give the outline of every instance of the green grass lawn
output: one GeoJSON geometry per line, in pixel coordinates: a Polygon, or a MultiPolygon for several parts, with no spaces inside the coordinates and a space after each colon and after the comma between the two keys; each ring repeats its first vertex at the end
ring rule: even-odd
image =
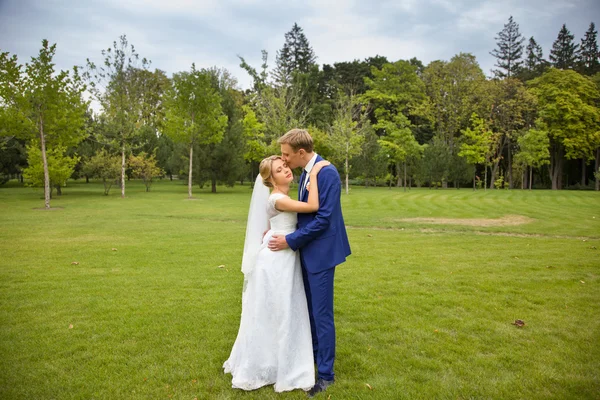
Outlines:
{"type": "MultiPolygon", "coordinates": [[[[418,190],[354,187],[342,202],[353,254],[336,272],[335,301],[337,336],[336,382],[320,399],[600,399],[600,192],[418,190]],[[494,224],[506,215],[529,222],[518,225],[494,224]],[[441,223],[439,218],[469,220],[467,225],[441,223]],[[511,324],[516,318],[526,321],[522,329],[511,324]]],[[[224,375],[221,368],[236,337],[241,309],[242,276],[240,265],[250,191],[248,186],[219,187],[217,195],[195,188],[196,200],[187,200],[187,188],[180,182],[157,182],[148,194],[140,182],[129,182],[125,200],[115,188],[108,197],[102,195],[102,184],[69,183],[62,197],[51,200],[54,210],[44,211],[41,190],[7,185],[0,192],[0,399],[303,399],[303,391],[275,395],[272,386],[248,393],[232,389],[230,375],[224,375]]]]}

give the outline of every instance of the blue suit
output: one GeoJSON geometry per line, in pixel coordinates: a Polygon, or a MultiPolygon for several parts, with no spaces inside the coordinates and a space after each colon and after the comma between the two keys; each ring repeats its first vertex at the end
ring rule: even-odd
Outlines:
{"type": "MultiPolygon", "coordinates": [[[[341,181],[338,171],[332,164],[321,169],[318,175],[319,203],[319,210],[314,213],[298,213],[298,229],[285,237],[290,248],[295,251],[300,249],[300,256],[311,325],[314,355],[318,370],[318,378],[329,380],[334,378],[333,367],[335,355],[335,331],[333,309],[333,282],[335,267],[345,261],[351,252],[342,214],[340,201],[341,191],[341,181]]],[[[301,187],[299,187],[298,199],[307,203],[308,191],[304,190],[301,197],[301,187]]],[[[299,181],[304,182],[306,173],[304,170],[299,181]]],[[[323,160],[319,155],[315,162],[323,160]]]]}

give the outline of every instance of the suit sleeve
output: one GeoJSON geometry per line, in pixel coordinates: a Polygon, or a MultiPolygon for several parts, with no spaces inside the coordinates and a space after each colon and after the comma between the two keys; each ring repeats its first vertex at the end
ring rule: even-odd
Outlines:
{"type": "Polygon", "coordinates": [[[333,211],[336,205],[340,200],[341,188],[341,184],[339,176],[336,169],[325,167],[320,172],[318,176],[319,198],[319,208],[313,220],[306,226],[286,236],[286,240],[290,248],[295,251],[307,245],[308,243],[317,238],[329,227],[333,211]]]}

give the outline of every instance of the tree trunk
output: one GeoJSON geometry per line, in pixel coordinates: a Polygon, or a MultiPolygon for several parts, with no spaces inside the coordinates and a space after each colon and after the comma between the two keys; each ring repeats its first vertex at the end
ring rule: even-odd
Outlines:
{"type": "Polygon", "coordinates": [[[533,168],[534,167],[530,166],[529,177],[529,190],[532,190],[533,182],[533,168]]]}
{"type": "Polygon", "coordinates": [[[596,178],[596,191],[600,191],[600,148],[599,146],[596,150],[596,161],[594,164],[594,175],[596,178]]]}
{"type": "Polygon", "coordinates": [[[48,209],[50,208],[50,199],[51,195],[50,190],[49,169],[48,168],[46,150],[45,137],[43,129],[43,118],[40,113],[39,124],[40,142],[42,158],[44,173],[44,192],[45,208],[48,209]]]}
{"type": "Polygon", "coordinates": [[[348,162],[349,164],[348,155],[349,154],[346,154],[345,165],[345,171],[346,175],[345,179],[346,195],[348,195],[349,191],[349,167],[348,162]]]}
{"type": "Polygon", "coordinates": [[[404,192],[406,192],[407,180],[407,172],[406,161],[404,161],[404,192]]]}
{"type": "Polygon", "coordinates": [[[122,148],[122,155],[121,184],[121,198],[125,198],[125,150],[125,146],[123,143],[122,148]]]}
{"type": "Polygon", "coordinates": [[[491,177],[489,187],[490,189],[494,189],[495,178],[498,170],[499,162],[495,162],[497,163],[494,163],[493,167],[491,170],[491,177]]]}
{"type": "Polygon", "coordinates": [[[508,173],[509,185],[509,189],[513,189],[512,167],[512,151],[511,147],[510,138],[508,138],[508,147],[507,145],[508,151],[508,173]]]}
{"type": "Polygon", "coordinates": [[[61,185],[56,185],[57,195],[57,196],[61,196],[62,194],[62,192],[61,185]]]}
{"type": "Polygon", "coordinates": [[[217,192],[216,187],[216,180],[214,177],[211,181],[211,191],[212,193],[216,193],[217,192]]]}
{"type": "Polygon", "coordinates": [[[581,180],[581,184],[582,188],[586,186],[586,160],[582,158],[581,163],[582,173],[581,180]]]}
{"type": "Polygon", "coordinates": [[[487,166],[488,165],[484,166],[484,171],[485,169],[484,176],[484,182],[483,186],[484,188],[484,192],[487,188],[487,166]]]}
{"type": "Polygon", "coordinates": [[[189,166],[188,179],[188,198],[190,199],[194,198],[192,196],[192,177],[193,157],[193,142],[190,146],[189,166]]]}
{"type": "Polygon", "coordinates": [[[562,173],[562,147],[555,145],[551,150],[551,158],[550,162],[549,173],[552,184],[552,190],[558,190],[562,188],[561,185],[562,181],[561,177],[562,173]]]}

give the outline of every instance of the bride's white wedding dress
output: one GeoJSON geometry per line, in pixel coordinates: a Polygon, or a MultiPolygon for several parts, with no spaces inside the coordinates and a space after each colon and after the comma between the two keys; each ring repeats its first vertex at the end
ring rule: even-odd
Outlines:
{"type": "Polygon", "coordinates": [[[246,390],[253,390],[273,383],[276,393],[296,389],[309,390],[315,384],[311,332],[300,262],[298,254],[290,249],[273,252],[268,249],[267,244],[273,234],[285,235],[296,230],[297,213],[277,211],[274,206],[276,200],[286,195],[273,193],[269,198],[267,211],[271,228],[264,237],[252,272],[247,276],[242,297],[242,311],[239,331],[229,358],[223,365],[225,372],[232,374],[232,387],[246,390]]]}

